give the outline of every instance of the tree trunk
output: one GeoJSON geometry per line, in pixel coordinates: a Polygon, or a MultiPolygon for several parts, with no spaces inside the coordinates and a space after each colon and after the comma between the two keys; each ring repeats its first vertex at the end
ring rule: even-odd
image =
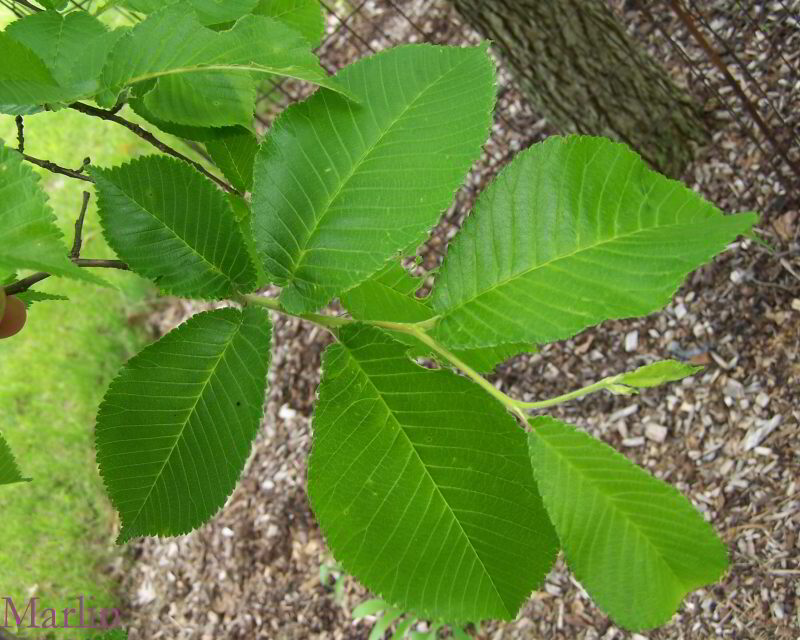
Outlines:
{"type": "Polygon", "coordinates": [[[711,138],[701,107],[671,81],[663,69],[629,37],[605,0],[453,0],[453,4],[465,19],[493,43],[508,65],[521,89],[532,104],[557,130],[605,136],[623,141],[640,153],[653,167],[670,176],[678,177],[691,159],[693,142],[704,144],[711,138]]]}

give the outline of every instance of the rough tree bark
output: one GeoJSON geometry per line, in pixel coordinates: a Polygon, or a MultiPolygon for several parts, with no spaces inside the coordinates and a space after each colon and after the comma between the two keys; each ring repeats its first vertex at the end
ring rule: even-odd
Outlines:
{"type": "Polygon", "coordinates": [[[667,175],[678,177],[692,157],[692,141],[704,145],[710,136],[702,108],[670,80],[665,71],[629,37],[605,0],[453,0],[453,4],[465,19],[494,44],[514,75],[520,87],[538,111],[558,130],[606,136],[623,141],[636,150],[653,166],[667,175]]]}

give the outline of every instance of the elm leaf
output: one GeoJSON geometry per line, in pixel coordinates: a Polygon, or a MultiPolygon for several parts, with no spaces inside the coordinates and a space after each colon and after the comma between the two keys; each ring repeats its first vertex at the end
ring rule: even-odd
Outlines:
{"type": "Polygon", "coordinates": [[[25,114],[35,112],[35,108],[44,103],[55,103],[65,98],[69,93],[60,86],[45,63],[29,48],[14,39],[6,32],[0,32],[0,93],[0,108],[4,113],[17,114],[25,114]]]}
{"type": "Polygon", "coordinates": [[[351,324],[339,329],[339,342],[328,347],[323,357],[323,375],[312,426],[313,436],[308,487],[310,502],[337,562],[387,603],[429,617],[460,621],[488,618],[514,619],[521,605],[549,571],[557,550],[556,539],[534,483],[525,435],[502,405],[470,381],[448,370],[426,370],[407,358],[406,347],[375,328],[351,324]]]}
{"type": "MultiPolygon", "coordinates": [[[[197,16],[198,21],[205,26],[217,25],[233,21],[250,12],[255,8],[260,0],[185,0],[197,16]]],[[[123,0],[122,5],[135,11],[147,14],[155,12],[169,5],[179,4],[180,0],[123,0]]]]}
{"type": "Polygon", "coordinates": [[[109,495],[123,522],[119,542],[146,535],[171,536],[184,534],[208,521],[231,494],[245,465],[260,424],[270,358],[270,324],[267,312],[256,308],[227,308],[198,314],[129,360],[109,387],[98,412],[96,431],[97,461],[109,495]]]}
{"type": "Polygon", "coordinates": [[[655,387],[667,382],[676,381],[692,375],[702,370],[703,366],[696,366],[672,360],[665,360],[642,366],[632,371],[622,374],[617,382],[631,387],[640,388],[655,387]]]}
{"type": "Polygon", "coordinates": [[[709,524],[675,488],[652,476],[604,443],[564,423],[545,416],[530,420],[533,430],[528,439],[535,477],[546,508],[558,534],[568,565],[598,605],[620,625],[632,631],[653,628],[669,620],[687,593],[719,579],[727,567],[727,551],[709,524]]]}
{"type": "Polygon", "coordinates": [[[89,168],[90,175],[95,179],[101,224],[108,243],[133,271],[156,282],[163,291],[182,296],[217,299],[252,290],[255,285],[255,272],[246,245],[230,204],[223,193],[202,175],[181,161],[161,156],[146,156],[112,169],[89,168]]]}
{"type": "Polygon", "coordinates": [[[430,319],[435,314],[423,301],[415,297],[414,292],[420,287],[420,279],[410,275],[397,260],[391,260],[385,267],[368,279],[356,286],[340,294],[340,301],[355,319],[366,321],[386,321],[406,323],[415,323],[430,319]]]}
{"type": "Polygon", "coordinates": [[[332,297],[370,277],[382,268],[390,257],[412,245],[420,244],[450,202],[487,136],[494,99],[493,66],[484,47],[464,48],[407,45],[385,51],[347,66],[335,78],[359,100],[359,105],[323,89],[304,102],[288,107],[274,123],[257,154],[254,172],[253,209],[254,235],[267,272],[284,288],[280,298],[283,308],[296,313],[312,311],[326,304],[332,297]]]}
{"type": "Polygon", "coordinates": [[[255,155],[258,149],[258,141],[253,133],[243,128],[239,128],[236,132],[229,135],[216,137],[205,142],[206,149],[211,158],[234,187],[243,192],[252,190],[253,180],[253,170],[255,155]]]}
{"type": "Polygon", "coordinates": [[[66,296],[38,291],[32,289],[15,295],[18,299],[22,300],[26,307],[29,308],[34,302],[51,301],[65,301],[69,299],[66,296]]]}
{"type": "Polygon", "coordinates": [[[260,0],[253,13],[270,17],[280,21],[299,32],[312,46],[318,46],[321,42],[325,27],[325,22],[321,4],[318,0],[260,0]]]}
{"type": "Polygon", "coordinates": [[[477,348],[512,342],[542,343],[568,338],[584,328],[608,319],[638,316],[658,310],[668,302],[685,276],[749,230],[758,217],[754,214],[725,215],[690,189],[649,169],[641,158],[625,146],[600,137],[551,137],[519,154],[484,192],[448,250],[431,295],[431,306],[441,317],[433,336],[449,348],[477,348]]]}
{"type": "Polygon", "coordinates": [[[28,481],[30,480],[23,477],[8,444],[0,432],[0,485],[11,484],[28,481]]]}
{"type": "Polygon", "coordinates": [[[296,31],[276,20],[263,16],[247,15],[238,20],[231,29],[217,32],[202,25],[194,12],[184,3],[178,3],[154,12],[124,35],[111,51],[104,69],[104,81],[108,91],[99,99],[104,106],[111,106],[124,87],[169,75],[216,72],[237,73],[249,77],[253,74],[268,74],[300,79],[338,91],[343,90],[338,82],[326,75],[305,39],[296,31]]]}
{"type": "Polygon", "coordinates": [[[52,74],[53,79],[64,91],[57,101],[64,102],[91,96],[99,90],[103,67],[109,52],[119,38],[125,33],[124,29],[110,31],[97,19],[85,11],[74,11],[63,15],[54,11],[44,11],[27,16],[13,22],[6,28],[6,34],[27,47],[39,57],[52,74]]]}
{"type": "Polygon", "coordinates": [[[129,101],[128,105],[138,115],[163,131],[181,138],[201,142],[206,142],[229,136],[235,136],[250,130],[240,125],[218,126],[193,126],[170,122],[156,115],[147,108],[144,97],[139,97],[129,101]]]}
{"type": "Polygon", "coordinates": [[[146,93],[143,98],[147,110],[166,122],[193,127],[231,127],[236,126],[248,128],[252,126],[254,106],[257,98],[255,85],[251,77],[246,74],[208,71],[199,71],[191,74],[162,76],[158,79],[154,88],[146,93]]]}

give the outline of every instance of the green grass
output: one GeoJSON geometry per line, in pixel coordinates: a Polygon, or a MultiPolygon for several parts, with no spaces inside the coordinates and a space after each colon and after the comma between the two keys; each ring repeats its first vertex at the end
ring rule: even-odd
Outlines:
{"type": "MultiPolygon", "coordinates": [[[[74,606],[77,595],[94,596],[94,607],[116,606],[115,583],[105,570],[111,560],[121,555],[124,549],[114,545],[117,523],[115,513],[107,499],[95,463],[93,427],[97,408],[108,384],[122,363],[142,346],[145,338],[128,326],[128,316],[149,311],[148,299],[155,292],[147,282],[130,273],[95,269],[114,286],[105,289],[54,277],[36,286],[37,290],[69,296],[69,301],[36,303],[29,309],[27,325],[19,335],[0,342],[0,427],[29,483],[0,487],[0,598],[8,596],[21,603],[34,594],[40,598],[39,608],[74,606]]],[[[157,153],[155,149],[124,128],[68,109],[25,117],[25,152],[70,168],[78,168],[87,155],[98,166],[113,166],[138,155],[157,153]]],[[[91,185],[34,167],[41,177],[66,242],[70,247],[83,190],[92,191],[91,185]]],[[[82,258],[114,257],[101,236],[93,193],[83,233],[82,258]]],[[[0,138],[16,148],[16,128],[13,117],[0,114],[0,138]]],[[[171,136],[158,134],[161,139],[208,167],[206,162],[171,136]]],[[[14,18],[8,10],[0,7],[0,30],[14,18]]],[[[127,108],[120,114],[153,130],[127,108]]],[[[110,11],[104,18],[119,24],[122,18],[110,11]]]]}
{"type": "MultiPolygon", "coordinates": [[[[144,300],[151,290],[145,282],[132,274],[107,270],[95,270],[115,287],[102,288],[52,277],[36,287],[40,290],[69,296],[69,302],[38,302],[29,309],[28,323],[20,334],[0,343],[0,429],[9,442],[24,475],[34,478],[31,483],[0,487],[0,595],[22,600],[35,592],[46,605],[62,608],[72,605],[78,594],[93,595],[98,606],[114,606],[114,584],[103,572],[103,566],[121,550],[113,545],[115,515],[105,495],[94,461],[93,430],[95,411],[110,379],[144,339],[126,324],[130,312],[147,310],[144,300]]],[[[25,117],[26,153],[77,168],[88,154],[94,163],[105,167],[152,149],[124,128],[67,110],[25,117]]],[[[91,185],[43,171],[39,171],[68,246],[72,239],[72,227],[80,206],[82,191],[91,185]]],[[[112,257],[100,233],[93,196],[85,227],[82,257],[112,257]]],[[[17,142],[13,117],[0,115],[0,136],[13,146],[17,142]]]]}

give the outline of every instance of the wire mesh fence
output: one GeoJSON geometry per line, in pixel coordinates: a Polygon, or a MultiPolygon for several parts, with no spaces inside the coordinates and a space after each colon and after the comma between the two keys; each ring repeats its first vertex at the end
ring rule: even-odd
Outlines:
{"type": "MultiPolygon", "coordinates": [[[[729,199],[719,204],[737,208],[754,207],[765,213],[779,213],[800,205],[800,8],[800,0],[751,1],[747,0],[658,0],[611,0],[611,5],[630,32],[665,67],[678,84],[685,86],[717,120],[713,145],[699,153],[704,167],[686,178],[697,185],[718,182],[713,194],[726,191],[729,199]],[[722,173],[716,176],[697,174],[714,170],[715,165],[722,173]]],[[[318,51],[324,66],[332,72],[359,58],[391,46],[413,42],[462,45],[479,43],[480,37],[445,0],[321,0],[327,17],[327,31],[318,51]]],[[[498,100],[492,136],[486,147],[481,183],[504,165],[517,151],[555,131],[530,106],[515,85],[512,74],[500,64],[498,83],[498,100]]],[[[305,97],[310,89],[287,80],[266,86],[259,104],[258,117],[265,126],[286,104],[305,97]]]]}
{"type": "Polygon", "coordinates": [[[737,136],[724,136],[727,147],[738,138],[736,148],[716,147],[717,154],[738,156],[732,164],[740,170],[739,174],[730,176],[729,187],[738,201],[771,213],[798,207],[800,184],[800,3],[796,0],[776,0],[769,2],[755,2],[747,0],[719,0],[710,2],[664,0],[654,3],[643,2],[631,3],[625,14],[628,23],[644,43],[695,96],[715,112],[722,122],[719,128],[734,127],[737,136]],[[747,179],[755,172],[765,175],[766,180],[747,179]]]}

